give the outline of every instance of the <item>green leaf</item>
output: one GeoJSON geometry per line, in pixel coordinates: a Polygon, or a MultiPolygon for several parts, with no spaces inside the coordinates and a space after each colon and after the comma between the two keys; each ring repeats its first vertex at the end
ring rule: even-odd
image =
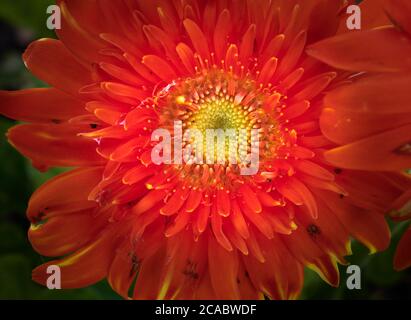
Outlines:
{"type": "Polygon", "coordinates": [[[31,271],[30,262],[28,258],[21,254],[9,254],[11,255],[0,256],[0,299],[22,299],[26,298],[27,294],[30,290],[31,282],[30,284],[31,271]]]}
{"type": "Polygon", "coordinates": [[[2,223],[0,226],[0,253],[8,253],[20,250],[26,246],[27,242],[25,235],[21,228],[14,224],[10,223],[2,223]]]}

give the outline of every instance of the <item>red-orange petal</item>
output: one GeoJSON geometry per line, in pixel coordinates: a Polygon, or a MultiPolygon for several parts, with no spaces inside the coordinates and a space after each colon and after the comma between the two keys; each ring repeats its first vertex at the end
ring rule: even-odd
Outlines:
{"type": "Polygon", "coordinates": [[[52,86],[72,95],[78,95],[80,88],[90,84],[93,82],[91,76],[90,71],[85,67],[75,60],[72,54],[66,49],[61,41],[50,39],[41,39],[30,44],[23,56],[24,61],[28,69],[39,78],[52,86]]]}
{"type": "Polygon", "coordinates": [[[358,79],[353,82],[336,88],[332,90],[325,96],[324,103],[326,107],[336,108],[366,116],[371,113],[384,115],[389,114],[399,114],[409,112],[409,103],[411,95],[408,89],[411,81],[411,75],[408,73],[399,73],[397,74],[381,74],[371,75],[358,79]]]}
{"type": "Polygon", "coordinates": [[[261,204],[256,194],[248,185],[244,184],[244,185],[240,187],[239,191],[241,194],[243,198],[244,203],[254,212],[259,214],[262,210],[261,204]]]}
{"type": "Polygon", "coordinates": [[[407,114],[377,114],[370,112],[365,113],[353,112],[343,110],[328,108],[324,108],[320,118],[320,124],[322,132],[328,139],[339,144],[344,144],[354,142],[368,137],[375,134],[381,133],[388,130],[397,128],[407,124],[411,123],[411,113],[407,114]]]}
{"type": "Polygon", "coordinates": [[[15,148],[25,156],[32,160],[33,165],[41,169],[45,169],[50,166],[73,167],[98,165],[103,163],[103,159],[96,151],[97,143],[93,140],[78,136],[79,129],[74,126],[62,125],[26,124],[16,126],[9,130],[7,135],[10,142],[15,148]]]}
{"type": "Polygon", "coordinates": [[[384,0],[385,8],[386,13],[391,20],[401,29],[405,31],[411,36],[411,22],[409,18],[411,13],[411,3],[407,0],[384,0]]]}
{"type": "Polygon", "coordinates": [[[394,259],[394,268],[399,271],[407,268],[411,266],[411,228],[409,228],[403,235],[398,245],[394,259]]]}
{"type": "Polygon", "coordinates": [[[411,125],[407,125],[372,136],[328,151],[324,153],[325,159],[334,166],[342,168],[371,171],[376,170],[384,171],[399,170],[404,170],[409,168],[410,162],[410,154],[406,150],[405,146],[409,144],[410,140],[411,125]]]}
{"type": "Polygon", "coordinates": [[[384,250],[388,247],[390,240],[390,230],[385,220],[384,216],[378,213],[372,212],[349,205],[346,200],[342,199],[337,195],[326,193],[319,193],[324,201],[324,202],[335,214],[348,231],[357,239],[367,246],[371,253],[384,250]]]}
{"type": "Polygon", "coordinates": [[[34,89],[29,89],[11,92],[4,91],[0,91],[0,114],[13,119],[22,121],[46,123],[50,124],[54,123],[56,124],[86,113],[85,107],[83,103],[69,95],[63,92],[53,88],[38,88],[34,89]]]}
{"type": "Polygon", "coordinates": [[[37,224],[32,224],[28,233],[29,240],[35,250],[42,255],[50,257],[64,256],[78,249],[87,243],[95,236],[97,231],[103,224],[101,220],[93,216],[93,211],[87,211],[73,214],[59,215],[49,218],[43,223],[37,224]]]}
{"type": "Polygon", "coordinates": [[[240,295],[237,280],[238,265],[239,261],[237,255],[237,251],[233,251],[229,252],[219,244],[211,234],[208,243],[209,243],[208,250],[208,257],[209,271],[212,285],[216,294],[218,299],[239,299],[240,295]]]}
{"type": "Polygon", "coordinates": [[[35,191],[30,200],[27,211],[27,215],[30,220],[34,222],[41,220],[44,217],[48,217],[55,214],[65,212],[72,212],[78,210],[90,209],[96,206],[96,202],[87,200],[89,194],[92,190],[101,180],[103,169],[99,167],[87,168],[76,169],[59,175],[48,181],[35,191]]]}
{"type": "MultiPolygon", "coordinates": [[[[61,28],[57,29],[56,32],[59,38],[65,45],[72,52],[78,57],[82,59],[87,63],[91,63],[100,60],[101,58],[99,51],[104,48],[104,43],[99,40],[99,38],[92,35],[85,29],[80,24],[72,14],[69,6],[66,1],[59,1],[59,6],[61,10],[61,28]]],[[[94,11],[98,11],[96,7],[94,11]]]]}
{"type": "Polygon", "coordinates": [[[357,71],[361,72],[365,71],[374,72],[397,72],[411,69],[411,39],[393,27],[384,27],[375,29],[351,33],[347,33],[323,40],[307,48],[308,54],[334,67],[351,71],[357,71]]]}
{"type": "Polygon", "coordinates": [[[48,266],[53,265],[59,266],[61,271],[61,287],[64,289],[71,289],[85,287],[95,283],[107,276],[117,243],[116,232],[116,228],[111,228],[111,230],[107,230],[95,241],[69,256],[60,260],[54,260],[40,266],[33,270],[32,275],[33,280],[38,283],[45,286],[50,275],[47,271],[48,266]]]}

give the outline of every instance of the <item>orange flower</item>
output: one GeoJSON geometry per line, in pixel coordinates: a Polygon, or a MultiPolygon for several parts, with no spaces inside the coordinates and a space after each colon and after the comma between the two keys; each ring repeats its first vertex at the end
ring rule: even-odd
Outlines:
{"type": "MultiPolygon", "coordinates": [[[[52,87],[1,93],[1,114],[27,122],[12,128],[8,134],[9,141],[40,170],[58,166],[77,168],[49,181],[33,194],[26,213],[32,224],[28,236],[36,251],[45,256],[63,257],[40,266],[33,271],[33,280],[46,284],[48,264],[60,265],[63,288],[77,288],[89,285],[107,277],[110,284],[120,295],[137,299],[253,299],[267,297],[279,299],[297,298],[303,285],[303,266],[316,270],[324,280],[336,287],[339,282],[338,263],[346,263],[344,257],[350,253],[350,236],[357,238],[374,252],[388,247],[391,234],[383,216],[402,199],[411,186],[410,178],[399,172],[409,166],[409,153],[405,148],[411,130],[410,107],[405,103],[407,76],[388,73],[369,75],[359,71],[391,71],[391,62],[400,70],[406,62],[392,59],[388,45],[373,41],[372,34],[380,32],[393,43],[398,32],[393,28],[370,32],[369,48],[387,55],[377,69],[368,68],[366,50],[348,52],[332,39],[313,44],[344,30],[344,1],[325,0],[229,1],[60,0],[63,29],[56,31],[60,40],[42,39],[31,44],[23,57],[29,70],[52,87]],[[161,128],[172,129],[175,120],[181,120],[185,129],[250,128],[259,130],[260,165],[257,175],[241,176],[238,164],[154,164],[151,158],[153,129],[161,128]],[[341,71],[350,57],[355,67],[341,71]],[[338,61],[335,66],[327,55],[338,61]],[[383,94],[389,88],[391,95],[383,94]]],[[[358,32],[341,35],[364,49],[358,32]]]]}
{"type": "MultiPolygon", "coordinates": [[[[370,11],[374,13],[373,19],[367,18],[368,23],[376,27],[375,21],[387,26],[350,34],[342,35],[327,39],[313,46],[310,50],[311,55],[334,67],[355,72],[373,72],[374,76],[367,76],[352,84],[330,93],[325,100],[325,104],[333,106],[335,114],[343,114],[346,119],[351,121],[342,125],[332,120],[321,127],[326,137],[333,141],[347,143],[367,136],[371,133],[378,133],[375,137],[363,141],[363,145],[376,146],[373,150],[353,144],[351,148],[358,160],[353,162],[353,157],[338,160],[335,156],[348,155],[344,149],[336,150],[327,153],[326,158],[337,165],[341,162],[353,169],[376,168],[380,170],[403,169],[411,168],[411,114],[409,85],[411,81],[411,23],[409,18],[411,14],[411,3],[406,0],[380,0],[376,2],[367,0],[362,4],[370,11]],[[374,162],[374,166],[359,163],[366,157],[374,162]],[[385,142],[380,144],[378,137],[384,138],[385,142]],[[345,50],[352,54],[346,55],[345,50]]],[[[399,243],[393,266],[399,270],[411,266],[411,229],[407,230],[399,243]]],[[[411,189],[399,198],[392,204],[391,218],[399,221],[411,219],[411,189]]],[[[327,112],[326,108],[323,114],[324,119],[327,112]]],[[[338,121],[344,122],[344,118],[338,121]]]]}

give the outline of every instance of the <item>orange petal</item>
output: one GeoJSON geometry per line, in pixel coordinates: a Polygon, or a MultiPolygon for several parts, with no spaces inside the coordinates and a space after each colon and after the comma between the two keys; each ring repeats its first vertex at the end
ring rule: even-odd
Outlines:
{"type": "Polygon", "coordinates": [[[252,23],[244,34],[242,38],[240,47],[239,48],[240,60],[241,60],[243,64],[248,65],[249,59],[251,56],[254,50],[255,39],[256,33],[256,25],[252,23]]]}
{"type": "Polygon", "coordinates": [[[191,214],[187,212],[183,211],[178,214],[174,220],[167,228],[165,232],[165,236],[169,238],[174,236],[181,232],[187,225],[189,222],[191,218],[191,214]]]}
{"type": "Polygon", "coordinates": [[[292,119],[300,116],[304,114],[310,107],[310,102],[305,100],[287,106],[285,110],[283,112],[285,120],[286,119],[292,119]]]}
{"type": "Polygon", "coordinates": [[[140,182],[148,177],[153,175],[154,171],[145,167],[146,166],[136,166],[131,169],[125,173],[122,180],[124,184],[128,184],[131,185],[140,182]]]}
{"type": "Polygon", "coordinates": [[[283,196],[287,199],[291,201],[293,203],[298,206],[303,204],[303,199],[302,199],[300,194],[293,188],[289,185],[288,179],[287,178],[283,180],[285,181],[280,181],[276,186],[277,191],[283,196]]]}
{"type": "Polygon", "coordinates": [[[183,23],[185,28],[197,53],[204,59],[209,59],[210,55],[207,40],[203,32],[197,24],[193,21],[189,19],[187,19],[183,21],[183,23]]]}
{"type": "Polygon", "coordinates": [[[256,289],[250,279],[250,277],[248,271],[247,272],[244,265],[245,264],[240,261],[239,266],[238,277],[237,275],[238,281],[238,285],[240,293],[240,299],[243,300],[263,300],[264,296],[260,291],[256,289]]]}
{"type": "Polygon", "coordinates": [[[100,86],[109,96],[122,102],[124,97],[124,102],[127,103],[136,104],[144,100],[149,96],[148,92],[140,89],[136,89],[134,86],[113,82],[100,82],[100,86]]]}
{"type": "Polygon", "coordinates": [[[40,88],[36,89],[30,89],[11,92],[4,91],[0,91],[0,113],[5,116],[13,119],[28,122],[53,123],[58,123],[86,113],[84,105],[79,101],[68,95],[53,88],[40,88]]]}
{"type": "Polygon", "coordinates": [[[142,63],[146,66],[153,72],[161,79],[165,81],[172,81],[172,80],[177,78],[177,76],[175,72],[169,64],[169,63],[164,60],[161,58],[155,55],[147,55],[142,58],[142,63]]]}
{"type": "Polygon", "coordinates": [[[214,49],[216,53],[216,56],[218,60],[222,60],[226,51],[227,43],[226,39],[229,34],[231,25],[230,24],[231,19],[229,11],[225,9],[221,12],[219,16],[215,27],[214,38],[213,37],[214,43],[214,49]]]}
{"type": "Polygon", "coordinates": [[[97,143],[93,140],[88,139],[78,136],[79,128],[63,125],[24,124],[16,126],[9,130],[7,135],[10,142],[15,148],[25,156],[31,159],[34,165],[43,169],[52,166],[70,167],[99,165],[103,163],[103,159],[96,151],[97,143]]]}
{"type": "Polygon", "coordinates": [[[203,277],[200,282],[198,289],[194,296],[194,299],[201,300],[216,300],[218,299],[215,293],[211,283],[210,274],[207,272],[203,277]]]}
{"type": "Polygon", "coordinates": [[[258,230],[257,232],[254,227],[250,225],[249,232],[249,236],[246,240],[247,247],[249,248],[249,251],[254,258],[258,261],[262,263],[266,262],[265,261],[265,254],[262,249],[257,240],[255,234],[258,234],[258,230]]]}
{"type": "Polygon", "coordinates": [[[101,57],[98,52],[104,47],[104,43],[102,43],[98,37],[92,35],[79,24],[73,16],[66,1],[60,1],[59,5],[61,12],[61,28],[57,29],[56,32],[60,40],[77,56],[89,63],[97,61],[100,61],[101,57]]]}
{"type": "Polygon", "coordinates": [[[151,253],[151,255],[143,260],[142,260],[134,290],[133,299],[146,300],[151,299],[153,300],[157,298],[161,287],[160,278],[158,275],[159,266],[165,265],[166,257],[166,249],[164,243],[165,242],[161,242],[161,247],[155,251],[151,253]]]}
{"type": "Polygon", "coordinates": [[[197,214],[197,228],[199,233],[203,233],[206,230],[210,215],[210,210],[211,208],[212,207],[203,205],[203,206],[200,207],[197,214]]]}
{"type": "Polygon", "coordinates": [[[67,212],[92,208],[96,206],[95,201],[88,201],[88,196],[91,190],[101,181],[103,168],[86,168],[76,169],[66,173],[58,175],[48,181],[35,191],[30,200],[27,211],[27,215],[31,222],[40,221],[43,217],[47,218],[60,212],[67,212]]]}
{"type": "Polygon", "coordinates": [[[68,93],[76,96],[81,88],[93,82],[91,76],[90,71],[75,60],[72,54],[66,49],[61,41],[50,39],[42,39],[31,43],[24,53],[23,57],[25,64],[30,71],[39,78],[52,86],[68,93]]]}
{"type": "Polygon", "coordinates": [[[324,99],[325,106],[337,109],[341,109],[362,115],[367,116],[371,113],[384,115],[389,114],[396,114],[407,113],[410,111],[409,104],[411,97],[410,91],[408,90],[411,77],[408,73],[400,73],[398,74],[386,74],[370,75],[357,80],[347,85],[341,86],[329,92],[324,99]]]}
{"type": "Polygon", "coordinates": [[[231,207],[231,200],[229,195],[226,190],[222,190],[220,189],[216,191],[217,195],[216,199],[217,203],[217,212],[224,217],[226,217],[230,215],[231,207]]]}
{"type": "Polygon", "coordinates": [[[261,204],[265,207],[275,207],[280,205],[281,203],[277,200],[274,199],[269,193],[262,191],[256,193],[259,199],[261,204]]]}
{"type": "Polygon", "coordinates": [[[126,238],[117,249],[110,267],[107,280],[112,288],[125,299],[129,298],[129,291],[131,287],[140,268],[141,262],[137,256],[132,245],[132,241],[128,238],[126,238]]]}
{"type": "Polygon", "coordinates": [[[225,223],[224,226],[224,231],[228,238],[228,239],[233,245],[235,247],[244,255],[248,255],[249,253],[246,242],[244,240],[236,230],[231,221],[229,222],[231,223],[225,223]]]}
{"type": "Polygon", "coordinates": [[[192,240],[192,235],[191,231],[184,232],[184,237],[180,238],[179,242],[191,243],[193,245],[181,245],[188,249],[188,253],[184,252],[181,256],[180,251],[179,244],[176,245],[176,250],[178,255],[175,259],[180,262],[174,270],[169,278],[171,278],[168,293],[165,297],[165,299],[194,299],[199,289],[201,282],[208,272],[207,267],[207,261],[208,259],[206,253],[208,244],[207,237],[203,237],[194,243],[192,240]]]}
{"type": "Polygon", "coordinates": [[[261,72],[258,77],[258,81],[262,83],[262,84],[266,84],[270,82],[275,73],[277,66],[278,59],[276,57],[272,57],[267,61],[261,71],[261,72]]]}
{"type": "Polygon", "coordinates": [[[296,161],[294,164],[295,168],[304,173],[311,176],[325,180],[329,181],[333,181],[334,179],[334,175],[322,166],[310,161],[306,160],[302,160],[300,161],[296,161]]]}
{"type": "Polygon", "coordinates": [[[398,271],[402,270],[411,266],[411,228],[409,228],[403,235],[397,247],[397,248],[394,260],[394,268],[398,271]]]}
{"type": "Polygon", "coordinates": [[[170,197],[163,208],[161,208],[160,212],[161,214],[166,216],[170,216],[176,213],[181,209],[185,202],[189,194],[189,188],[179,187],[175,193],[170,197]]]}
{"type": "Polygon", "coordinates": [[[283,263],[281,254],[284,249],[282,243],[277,240],[269,240],[261,238],[259,242],[264,249],[265,255],[265,262],[263,263],[250,256],[244,256],[243,259],[246,269],[254,286],[263,293],[272,299],[287,299],[288,276],[287,271],[283,263]]]}
{"type": "Polygon", "coordinates": [[[223,250],[231,251],[233,250],[232,246],[230,242],[227,238],[223,231],[223,217],[217,213],[216,205],[214,204],[211,209],[211,225],[213,233],[218,243],[225,249],[223,250]]]}
{"type": "Polygon", "coordinates": [[[217,242],[211,234],[208,243],[208,259],[211,282],[218,299],[239,299],[240,294],[237,282],[238,264],[239,263],[237,255],[237,251],[228,251],[217,242]]]}
{"type": "Polygon", "coordinates": [[[269,239],[272,239],[274,235],[273,229],[268,221],[264,215],[264,213],[260,214],[257,214],[249,209],[246,205],[242,211],[243,211],[249,221],[254,224],[254,225],[263,235],[269,239]]]}
{"type": "Polygon", "coordinates": [[[184,66],[188,72],[193,73],[195,72],[195,68],[194,70],[195,65],[194,54],[190,47],[188,46],[184,43],[180,43],[176,46],[176,50],[179,57],[184,66]]]}
{"type": "Polygon", "coordinates": [[[233,201],[232,206],[232,213],[230,216],[230,218],[235,228],[240,235],[245,239],[249,238],[250,235],[249,232],[247,224],[245,220],[242,212],[237,202],[238,201],[233,201]]]}
{"type": "Polygon", "coordinates": [[[348,251],[350,240],[350,234],[331,210],[318,199],[321,213],[316,220],[306,214],[298,214],[298,226],[310,236],[311,240],[317,244],[324,252],[334,255],[339,258],[350,254],[349,249],[348,251]]]}
{"type": "Polygon", "coordinates": [[[307,36],[307,32],[303,30],[297,35],[291,44],[290,47],[285,56],[281,61],[279,65],[278,70],[276,77],[281,78],[287,76],[295,67],[303,52],[306,44],[307,36]]]}
{"type": "Polygon", "coordinates": [[[409,18],[411,14],[411,3],[407,0],[385,0],[385,10],[390,19],[401,29],[405,31],[411,36],[411,22],[409,18]]]}
{"type": "Polygon", "coordinates": [[[410,154],[406,151],[406,147],[410,140],[411,125],[407,125],[366,138],[331,150],[324,153],[325,159],[336,167],[370,171],[377,170],[385,171],[396,170],[404,170],[409,168],[410,162],[410,154]]]}
{"type": "Polygon", "coordinates": [[[340,277],[338,266],[336,259],[332,256],[325,255],[320,258],[316,259],[313,263],[308,264],[307,266],[317,272],[323,280],[333,287],[339,287],[340,277]]]}
{"type": "Polygon", "coordinates": [[[139,215],[151,209],[156,205],[162,201],[163,201],[167,193],[165,190],[150,190],[132,209],[134,214],[139,215]]]}
{"type": "Polygon", "coordinates": [[[176,299],[178,297],[186,296],[186,298],[193,296],[199,284],[199,280],[205,271],[206,265],[206,261],[204,253],[207,249],[207,238],[202,238],[197,242],[192,242],[192,232],[187,230],[172,238],[167,241],[167,262],[160,271],[162,287],[159,294],[158,299],[163,300],[176,299]]]}
{"type": "Polygon", "coordinates": [[[165,54],[169,59],[170,60],[175,61],[177,57],[175,48],[175,44],[174,40],[168,32],[166,32],[162,29],[154,25],[146,25],[142,28],[146,36],[149,40],[151,42],[155,41],[160,43],[164,50],[165,54]]]}
{"type": "Polygon", "coordinates": [[[248,185],[244,184],[244,185],[240,187],[239,191],[242,195],[244,203],[254,212],[259,214],[262,210],[261,204],[256,194],[248,185]]]}
{"type": "Polygon", "coordinates": [[[342,199],[337,195],[319,192],[318,194],[324,202],[335,214],[348,231],[357,239],[367,246],[370,250],[371,253],[384,250],[388,247],[390,240],[390,230],[383,215],[358,208],[348,204],[346,200],[342,199]]]}
{"type": "Polygon", "coordinates": [[[397,72],[411,69],[411,40],[393,27],[386,27],[376,29],[343,34],[319,42],[307,48],[308,54],[336,68],[352,71],[387,72],[397,72]]]}
{"type": "Polygon", "coordinates": [[[193,212],[197,209],[200,204],[201,203],[203,194],[202,191],[198,190],[191,190],[189,197],[187,198],[186,207],[186,211],[189,212],[193,212]]]}
{"type": "Polygon", "coordinates": [[[307,264],[312,262],[325,254],[323,250],[316,244],[310,235],[304,227],[300,224],[298,224],[296,229],[289,235],[280,235],[281,238],[286,246],[297,260],[298,260],[302,263],[307,264]]]}
{"type": "Polygon", "coordinates": [[[102,221],[94,217],[92,211],[87,211],[80,213],[54,216],[48,219],[43,223],[37,225],[32,224],[29,230],[28,235],[30,242],[35,250],[42,255],[50,257],[60,256],[64,256],[80,248],[93,238],[98,230],[102,225],[102,221]]]}
{"type": "Polygon", "coordinates": [[[61,273],[61,287],[64,289],[74,289],[89,286],[101,280],[106,277],[113,257],[115,247],[118,242],[115,235],[118,231],[117,228],[111,228],[111,230],[106,230],[100,238],[73,254],[63,259],[49,262],[40,266],[33,270],[32,277],[35,282],[45,286],[50,275],[46,272],[49,265],[56,265],[60,267],[61,273]]]}
{"type": "Polygon", "coordinates": [[[407,114],[377,114],[369,112],[365,113],[353,112],[329,108],[325,108],[322,113],[320,119],[320,124],[322,132],[328,139],[339,144],[344,144],[357,141],[379,133],[400,127],[409,123],[411,123],[411,113],[407,114]]]}

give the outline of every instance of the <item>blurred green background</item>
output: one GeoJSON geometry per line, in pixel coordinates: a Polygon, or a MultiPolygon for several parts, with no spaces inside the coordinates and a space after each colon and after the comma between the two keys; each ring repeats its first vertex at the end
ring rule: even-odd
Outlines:
{"type": "MultiPolygon", "coordinates": [[[[27,239],[26,233],[29,226],[25,216],[26,205],[31,193],[46,180],[62,171],[57,168],[43,174],[35,170],[28,161],[18,154],[6,141],[5,132],[16,123],[0,116],[0,299],[119,299],[118,295],[112,291],[106,281],[84,289],[74,290],[49,290],[31,282],[31,269],[47,260],[33,251],[27,239]]],[[[360,266],[362,271],[362,290],[347,290],[346,285],[346,267],[340,267],[342,277],[340,288],[336,289],[325,284],[314,272],[307,270],[302,299],[398,299],[411,298],[411,271],[397,273],[391,268],[395,245],[406,226],[405,224],[392,225],[393,241],[391,248],[385,252],[370,256],[365,248],[357,243],[353,244],[354,257],[347,260],[360,266]]],[[[54,0],[0,0],[0,90],[9,90],[45,86],[26,71],[21,59],[21,55],[28,43],[35,39],[45,37],[54,37],[53,33],[46,28],[46,9],[48,5],[53,4],[54,0]]]]}

